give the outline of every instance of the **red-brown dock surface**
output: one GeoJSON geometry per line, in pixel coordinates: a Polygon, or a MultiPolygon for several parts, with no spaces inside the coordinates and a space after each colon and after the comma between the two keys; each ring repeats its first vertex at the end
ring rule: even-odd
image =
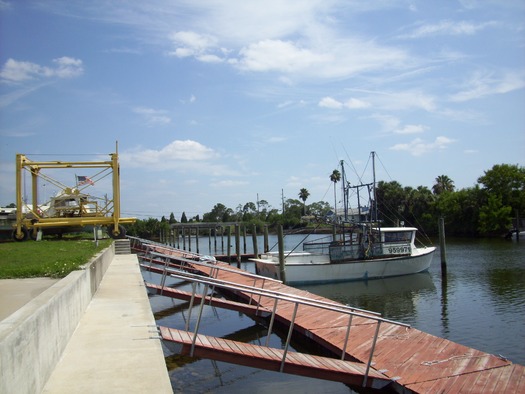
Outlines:
{"type": "MultiPolygon", "coordinates": [[[[375,321],[360,317],[353,317],[351,330],[346,347],[345,360],[366,365],[373,347],[372,372],[393,380],[388,387],[398,392],[431,393],[525,393],[525,367],[499,357],[479,351],[421,331],[414,328],[408,328],[384,321],[380,326],[376,344],[373,348],[374,335],[378,326],[375,321]]],[[[321,309],[308,305],[299,305],[294,322],[294,334],[299,333],[335,355],[341,355],[344,348],[348,323],[348,316],[332,310],[321,309]]],[[[245,276],[245,272],[223,263],[218,262],[212,265],[193,265],[192,270],[226,281],[248,286],[254,286],[254,278],[245,276]],[[218,266],[226,266],[229,270],[214,270],[218,266]]],[[[325,302],[334,302],[308,292],[284,285],[275,281],[266,281],[264,285],[264,289],[325,302]]],[[[293,318],[294,303],[280,300],[276,313],[275,320],[287,326],[293,318]]],[[[239,298],[253,303],[255,298],[261,307],[268,311],[274,307],[274,300],[269,297],[253,297],[245,291],[229,291],[239,298]]],[[[158,247],[157,253],[172,254],[169,250],[158,247]]],[[[173,259],[181,259],[173,254],[173,259]]],[[[262,285],[261,279],[258,286],[262,285]]]]}

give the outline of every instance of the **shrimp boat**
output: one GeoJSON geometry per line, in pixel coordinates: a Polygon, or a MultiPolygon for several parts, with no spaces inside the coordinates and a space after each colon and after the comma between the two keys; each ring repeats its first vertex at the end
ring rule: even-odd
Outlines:
{"type": "MultiPolygon", "coordinates": [[[[359,210],[356,220],[344,221],[338,225],[339,234],[330,241],[303,242],[303,251],[297,252],[284,252],[284,279],[278,251],[261,254],[259,258],[253,258],[257,274],[268,277],[281,280],[285,279],[287,284],[318,284],[391,277],[419,273],[429,270],[436,247],[431,246],[416,247],[416,238],[417,228],[400,226],[396,227],[381,226],[381,222],[377,218],[377,204],[373,203],[376,209],[374,214],[373,209],[359,210]],[[369,217],[367,221],[357,221],[364,217],[369,217]]],[[[374,170],[374,181],[372,185],[375,202],[375,167],[374,170]]],[[[373,160],[375,153],[371,152],[373,160]]],[[[344,193],[346,199],[349,193],[344,193]]]]}

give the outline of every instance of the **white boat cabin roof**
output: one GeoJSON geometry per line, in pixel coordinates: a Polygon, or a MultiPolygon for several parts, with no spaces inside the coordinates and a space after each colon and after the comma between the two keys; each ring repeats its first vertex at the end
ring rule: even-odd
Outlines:
{"type": "Polygon", "coordinates": [[[385,227],[377,228],[379,227],[375,227],[371,229],[374,231],[380,232],[378,231],[385,232],[410,232],[417,231],[418,229],[414,227],[385,227]]]}

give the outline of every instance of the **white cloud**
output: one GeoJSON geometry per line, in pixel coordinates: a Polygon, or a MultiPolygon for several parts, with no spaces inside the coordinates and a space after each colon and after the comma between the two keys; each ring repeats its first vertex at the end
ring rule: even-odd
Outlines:
{"type": "Polygon", "coordinates": [[[0,10],[6,10],[12,8],[12,4],[9,2],[5,0],[0,0],[0,10]]]}
{"type": "Polygon", "coordinates": [[[396,144],[388,149],[400,151],[405,151],[409,153],[414,156],[420,156],[427,153],[437,150],[442,150],[447,148],[454,140],[447,137],[442,136],[438,136],[433,142],[425,142],[422,138],[417,138],[408,143],[404,143],[396,144]]]}
{"type": "Polygon", "coordinates": [[[492,73],[482,72],[479,71],[474,73],[470,79],[464,84],[464,89],[450,97],[451,101],[458,102],[462,102],[481,98],[489,95],[502,94],[525,88],[525,71],[512,71],[502,72],[501,75],[495,76],[493,72],[492,73]]]}
{"type": "Polygon", "coordinates": [[[318,105],[325,108],[339,109],[343,107],[343,103],[334,99],[335,98],[329,97],[325,97],[320,100],[320,101],[318,105]]]}
{"type": "Polygon", "coordinates": [[[428,127],[418,124],[408,124],[394,131],[395,133],[400,134],[413,134],[422,133],[427,130],[428,130],[428,127]]]}
{"type": "Polygon", "coordinates": [[[158,125],[163,125],[171,123],[171,118],[167,115],[167,111],[163,110],[156,110],[151,108],[141,107],[137,107],[132,110],[136,113],[144,117],[146,120],[149,126],[158,125]]]}
{"type": "Polygon", "coordinates": [[[345,102],[344,105],[346,108],[353,109],[361,109],[365,108],[370,107],[371,104],[365,101],[359,99],[353,98],[351,98],[345,102]]]}
{"type": "Polygon", "coordinates": [[[410,33],[399,36],[398,38],[420,38],[439,35],[473,35],[479,31],[498,24],[494,21],[480,23],[476,23],[467,21],[459,21],[443,20],[438,23],[432,24],[423,24],[410,33]]]}
{"type": "Polygon", "coordinates": [[[195,57],[197,60],[208,63],[216,63],[224,61],[224,54],[228,53],[228,50],[219,47],[217,38],[211,35],[197,33],[192,31],[180,31],[169,35],[175,50],[168,52],[169,55],[181,58],[190,57],[195,57]],[[218,55],[219,53],[222,57],[218,55]]]}
{"type": "Polygon", "coordinates": [[[210,186],[217,188],[223,188],[221,189],[227,188],[225,189],[232,188],[236,188],[248,185],[249,184],[247,181],[231,180],[219,180],[221,181],[212,182],[211,181],[210,186]]]}
{"type": "Polygon", "coordinates": [[[251,44],[244,48],[240,52],[240,59],[238,67],[245,70],[265,72],[268,71],[273,71],[289,73],[308,69],[330,61],[329,56],[317,53],[307,48],[301,48],[289,41],[275,40],[263,40],[256,43],[251,44]]]}
{"type": "Polygon", "coordinates": [[[361,109],[365,108],[370,107],[371,104],[365,101],[359,99],[353,98],[348,99],[344,102],[339,101],[331,97],[323,97],[318,104],[320,107],[336,109],[346,108],[349,109],[361,109]]]}
{"type": "Polygon", "coordinates": [[[367,72],[394,68],[409,69],[414,62],[404,50],[378,45],[372,41],[362,40],[354,38],[341,38],[331,33],[325,33],[325,36],[315,40],[305,39],[296,41],[272,39],[264,40],[249,44],[239,51],[239,60],[233,63],[243,71],[284,73],[298,79],[304,78],[317,79],[331,79],[346,78],[361,72],[367,72]]]}
{"type": "Polygon", "coordinates": [[[382,126],[384,132],[392,133],[397,134],[415,134],[422,133],[428,130],[428,127],[420,124],[405,124],[404,126],[399,118],[389,115],[375,114],[370,118],[377,120],[382,126]]]}
{"type": "Polygon", "coordinates": [[[0,72],[0,78],[8,82],[22,82],[30,80],[46,78],[71,78],[79,76],[83,74],[83,64],[82,60],[66,57],[63,57],[52,60],[56,65],[54,68],[43,66],[30,62],[16,60],[11,58],[6,61],[0,72]]]}
{"type": "Polygon", "coordinates": [[[122,165],[132,168],[141,168],[156,171],[166,170],[182,172],[187,172],[192,171],[198,174],[203,174],[211,176],[239,176],[238,172],[219,162],[222,158],[220,154],[214,150],[196,141],[190,140],[175,140],[160,149],[140,149],[130,150],[119,154],[122,165]]]}

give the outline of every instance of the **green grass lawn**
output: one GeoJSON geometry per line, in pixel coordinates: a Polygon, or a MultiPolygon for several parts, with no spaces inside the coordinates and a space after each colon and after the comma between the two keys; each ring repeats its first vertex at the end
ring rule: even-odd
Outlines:
{"type": "Polygon", "coordinates": [[[94,241],[80,238],[59,240],[45,238],[41,241],[10,242],[0,243],[0,279],[15,278],[46,277],[61,278],[78,269],[87,262],[97,253],[109,246],[114,241],[110,239],[103,239],[98,241],[98,246],[96,246],[94,241]]]}

